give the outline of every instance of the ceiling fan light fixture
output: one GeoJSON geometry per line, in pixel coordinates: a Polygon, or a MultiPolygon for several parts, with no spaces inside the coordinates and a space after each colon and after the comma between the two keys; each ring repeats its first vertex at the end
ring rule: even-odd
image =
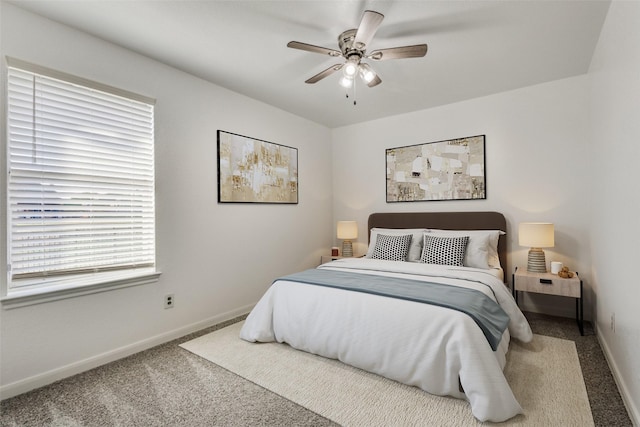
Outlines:
{"type": "Polygon", "coordinates": [[[375,79],[376,75],[375,71],[366,63],[361,63],[359,66],[359,73],[362,80],[367,84],[371,82],[375,79]]]}
{"type": "Polygon", "coordinates": [[[354,61],[350,59],[346,63],[343,68],[343,73],[345,77],[352,78],[358,73],[359,66],[358,62],[354,61]]]}
{"type": "Polygon", "coordinates": [[[348,88],[352,87],[353,83],[353,78],[351,77],[346,76],[342,76],[339,81],[339,83],[342,87],[347,88],[348,88]]]}

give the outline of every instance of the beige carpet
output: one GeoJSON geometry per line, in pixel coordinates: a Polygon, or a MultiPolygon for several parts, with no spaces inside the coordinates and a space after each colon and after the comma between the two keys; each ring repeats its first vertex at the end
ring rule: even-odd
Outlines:
{"type": "MultiPolygon", "coordinates": [[[[470,404],[462,400],[431,395],[419,390],[346,365],[339,362],[298,351],[286,345],[274,343],[252,344],[238,338],[241,322],[184,343],[181,347],[344,426],[458,426],[481,425],[471,414],[470,404]]],[[[532,343],[524,344],[512,341],[505,372],[513,391],[526,413],[499,425],[530,426],[593,426],[593,420],[574,342],[535,334],[532,343]]]]}

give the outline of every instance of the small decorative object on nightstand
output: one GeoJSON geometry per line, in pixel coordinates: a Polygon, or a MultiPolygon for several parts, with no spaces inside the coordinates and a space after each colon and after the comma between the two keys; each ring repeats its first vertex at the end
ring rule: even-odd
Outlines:
{"type": "Polygon", "coordinates": [[[516,303],[518,302],[518,291],[553,295],[576,298],[576,318],[581,335],[584,335],[583,326],[583,283],[576,271],[572,278],[562,278],[556,275],[549,273],[538,273],[516,268],[516,270],[512,278],[513,282],[513,293],[516,303]]]}
{"type": "Polygon", "coordinates": [[[553,274],[557,274],[562,270],[563,266],[562,262],[552,261],[550,265],[551,265],[550,272],[553,274]]]}

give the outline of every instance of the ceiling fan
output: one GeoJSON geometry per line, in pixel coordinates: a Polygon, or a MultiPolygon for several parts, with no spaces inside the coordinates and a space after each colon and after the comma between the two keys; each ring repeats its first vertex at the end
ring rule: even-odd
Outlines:
{"type": "Polygon", "coordinates": [[[345,63],[335,64],[306,80],[305,83],[313,84],[342,69],[343,75],[339,83],[344,87],[348,88],[354,85],[354,80],[357,74],[370,87],[376,86],[383,81],[368,63],[363,62],[363,58],[378,61],[393,59],[424,57],[427,52],[427,45],[423,44],[375,50],[366,55],[368,47],[384,17],[381,13],[369,10],[365,10],[358,29],[346,30],[337,37],[340,51],[295,41],[288,42],[287,47],[328,55],[332,57],[344,57],[345,63]]]}

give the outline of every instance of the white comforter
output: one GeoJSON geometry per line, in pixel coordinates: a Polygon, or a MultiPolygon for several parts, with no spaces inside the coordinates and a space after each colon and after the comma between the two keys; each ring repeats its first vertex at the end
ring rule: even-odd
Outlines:
{"type": "Polygon", "coordinates": [[[478,325],[466,314],[446,308],[403,300],[319,286],[306,285],[280,280],[272,285],[246,319],[240,335],[242,339],[253,342],[285,342],[294,348],[334,359],[406,384],[416,386],[432,394],[446,395],[469,400],[474,417],[482,421],[504,421],[522,412],[503,374],[510,335],[527,343],[532,339],[531,329],[504,284],[492,275],[481,269],[437,266],[417,263],[385,261],[360,258],[338,260],[318,267],[409,278],[474,288],[483,292],[498,302],[511,319],[497,350],[493,351],[478,325]]]}

